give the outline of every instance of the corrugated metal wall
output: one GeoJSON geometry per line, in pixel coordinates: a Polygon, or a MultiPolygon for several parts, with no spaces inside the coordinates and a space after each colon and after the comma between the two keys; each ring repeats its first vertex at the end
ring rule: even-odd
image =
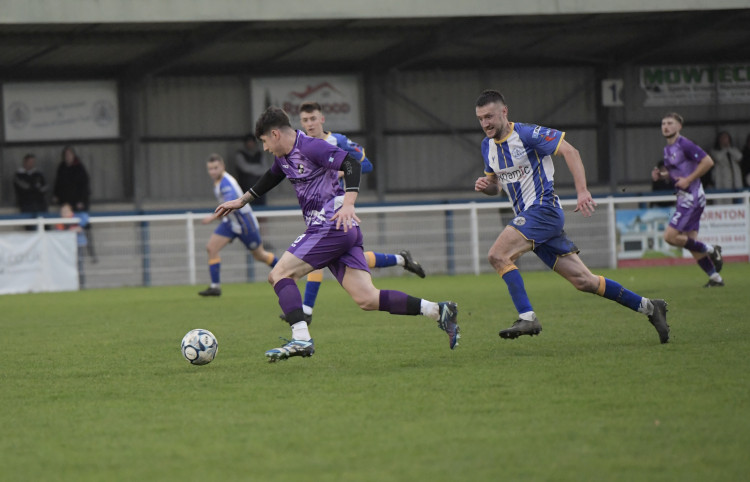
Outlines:
{"type": "MultiPolygon", "coordinates": [[[[376,88],[383,92],[383,106],[364,106],[364,109],[383,108],[382,146],[366,146],[371,155],[376,151],[375,168],[382,173],[376,178],[387,184],[379,188],[386,198],[407,193],[424,193],[440,198],[462,192],[471,195],[475,178],[483,172],[479,148],[483,135],[474,114],[474,100],[484,88],[498,89],[506,95],[512,121],[537,123],[567,131],[566,139],[581,151],[590,184],[608,188],[609,179],[600,179],[599,164],[609,160],[597,158],[598,102],[597,73],[591,68],[546,69],[490,69],[484,70],[390,72],[376,88]]],[[[204,76],[200,77],[155,77],[147,81],[138,100],[140,112],[136,136],[135,167],[123,159],[123,147],[118,140],[106,143],[89,142],[76,146],[92,177],[93,200],[98,203],[133,202],[137,192],[143,205],[151,209],[170,202],[196,202],[202,206],[214,203],[205,169],[205,158],[214,151],[224,156],[231,169],[231,159],[241,144],[242,135],[254,128],[250,114],[249,78],[240,76],[204,76]]],[[[611,110],[617,128],[614,139],[612,167],[618,183],[649,187],[651,167],[660,159],[664,142],[659,129],[660,119],[667,109],[643,106],[644,94],[638,84],[638,66],[624,66],[612,74],[625,79],[624,106],[611,110]]],[[[708,150],[717,131],[725,121],[738,146],[750,129],[746,105],[690,106],[678,109],[687,120],[683,133],[708,150]]],[[[44,144],[38,146],[16,144],[4,146],[0,152],[0,206],[13,207],[12,177],[26,151],[35,152],[50,184],[53,180],[62,145],[44,144]]],[[[291,188],[285,184],[269,195],[270,204],[294,204],[291,188]]],[[[573,180],[561,159],[556,172],[557,187],[570,188],[573,180]]],[[[366,132],[351,133],[352,138],[366,144],[366,132]]],[[[367,183],[370,199],[374,194],[374,176],[367,183]]]]}

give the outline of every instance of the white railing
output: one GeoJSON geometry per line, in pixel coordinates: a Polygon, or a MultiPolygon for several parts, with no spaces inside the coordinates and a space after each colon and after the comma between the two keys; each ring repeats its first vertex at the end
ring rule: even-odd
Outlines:
{"type": "MultiPolygon", "coordinates": [[[[84,262],[88,287],[112,287],[134,285],[200,284],[208,282],[208,272],[198,267],[207,265],[207,256],[203,248],[215,226],[199,223],[208,213],[187,212],[179,214],[163,214],[90,217],[93,250],[84,262]]],[[[364,207],[357,208],[365,238],[365,249],[396,253],[408,248],[429,274],[476,274],[493,271],[484,255],[503,227],[512,217],[509,202],[468,202],[452,204],[434,204],[364,207]]],[[[616,207],[638,207],[654,202],[674,201],[674,196],[635,196],[631,197],[596,197],[597,211],[591,218],[585,218],[571,209],[577,202],[573,199],[562,200],[566,213],[566,232],[582,251],[581,255],[591,268],[617,267],[617,247],[616,207]]],[[[299,209],[256,210],[256,216],[261,220],[264,241],[278,256],[304,228],[299,209]]],[[[258,263],[243,249],[229,246],[222,251],[222,282],[264,281],[268,268],[258,263]]],[[[78,222],[71,218],[0,219],[0,234],[26,226],[35,226],[38,231],[44,232],[45,226],[78,222]]],[[[707,198],[720,202],[741,202],[750,209],[750,192],[711,194],[707,198]]],[[[524,256],[518,263],[523,269],[545,269],[534,256],[524,256]]],[[[401,272],[390,270],[373,270],[373,276],[397,275],[401,272]]]]}

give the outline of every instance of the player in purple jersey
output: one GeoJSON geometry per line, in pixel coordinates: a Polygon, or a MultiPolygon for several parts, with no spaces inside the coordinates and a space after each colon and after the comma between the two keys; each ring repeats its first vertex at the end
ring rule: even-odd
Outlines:
{"type": "Polygon", "coordinates": [[[489,89],[480,95],[476,103],[476,115],[487,137],[481,145],[485,164],[485,176],[475,180],[475,191],[497,196],[502,186],[512,203],[516,216],[502,231],[490,249],[488,257],[491,264],[505,282],[519,317],[511,328],[500,331],[501,338],[512,339],[522,335],[537,335],[543,330],[527,296],[523,280],[514,261],[531,250],[548,266],[569,281],[578,290],[597,294],[646,315],[658,332],[661,343],[668,343],[670,331],[666,319],[667,305],[664,300],[644,298],[625,288],[615,281],[593,274],[579,257],[577,248],[564,232],[564,213],[554,192],[552,155],[562,155],[573,177],[578,196],[575,212],[579,211],[586,217],[593,215],[596,204],[587,188],[584,167],[578,150],[564,140],[564,133],[556,130],[534,125],[514,123],[508,120],[508,107],[501,93],[489,89]]]}
{"type": "MultiPolygon", "coordinates": [[[[273,253],[266,251],[263,247],[258,223],[250,206],[246,206],[221,221],[206,244],[211,282],[207,289],[199,292],[200,296],[221,296],[221,284],[220,280],[221,264],[220,251],[235,239],[239,238],[253,256],[255,260],[263,262],[271,267],[275,266],[277,259],[273,253]]],[[[223,158],[218,154],[211,154],[206,163],[207,171],[214,183],[214,194],[219,202],[232,200],[241,195],[242,191],[234,177],[226,172],[223,158]]],[[[202,224],[207,224],[213,221],[217,216],[211,215],[202,219],[202,224]]]]}
{"type": "Polygon", "coordinates": [[[437,321],[438,326],[449,335],[449,348],[454,349],[460,336],[456,320],[458,311],[456,303],[448,301],[438,303],[413,297],[399,291],[377,289],[373,284],[362,246],[363,240],[354,207],[360,183],[361,164],[345,151],[321,139],[313,138],[293,129],[285,112],[277,107],[268,107],[256,122],[256,136],[262,140],[264,148],[275,156],[274,164],[249,191],[237,199],[223,203],[216,208],[217,216],[226,216],[269,191],[286,178],[294,187],[307,227],[306,231],[295,239],[269,274],[269,281],[273,286],[286,319],[292,329],[292,339],[284,346],[266,351],[265,356],[272,362],[295,356],[309,357],[314,353],[314,344],[305,321],[301,295],[295,282],[315,269],[327,267],[362,310],[378,310],[401,315],[423,315],[437,321]],[[338,181],[338,171],[344,171],[345,190],[338,181]]]}
{"type": "Polygon", "coordinates": [[[706,204],[705,195],[701,181],[701,177],[710,170],[714,163],[710,156],[705,151],[688,139],[680,135],[684,120],[678,113],[669,113],[661,120],[661,131],[667,143],[664,149],[664,164],[668,175],[674,182],[674,186],[677,192],[677,202],[676,209],[664,233],[664,239],[669,245],[688,249],[701,268],[710,277],[704,287],[723,287],[725,283],[719,272],[724,265],[720,245],[713,246],[697,240],[700,224],[700,219],[706,204]]]}
{"type": "MultiPolygon", "coordinates": [[[[359,161],[362,167],[362,175],[372,171],[372,164],[365,154],[364,148],[344,135],[330,132],[324,130],[325,119],[319,102],[307,101],[300,104],[300,123],[308,136],[322,139],[343,149],[359,161]]],[[[408,250],[403,250],[397,254],[366,251],[364,255],[369,268],[376,268],[395,266],[401,266],[405,270],[417,274],[420,278],[425,278],[425,272],[419,263],[415,261],[408,250]]],[[[315,270],[307,275],[303,305],[306,320],[309,324],[312,319],[313,310],[323,277],[323,270],[315,270]]],[[[283,313],[279,317],[285,321],[283,313]]],[[[338,172],[341,179],[342,173],[338,172]]]]}

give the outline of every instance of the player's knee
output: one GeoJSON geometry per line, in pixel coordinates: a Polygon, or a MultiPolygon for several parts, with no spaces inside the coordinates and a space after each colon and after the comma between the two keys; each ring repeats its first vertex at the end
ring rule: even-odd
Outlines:
{"type": "Polygon", "coordinates": [[[354,302],[358,305],[360,309],[367,311],[379,310],[379,296],[377,290],[373,292],[361,293],[352,293],[352,298],[354,302]]]}
{"type": "Polygon", "coordinates": [[[570,278],[569,280],[577,290],[584,292],[592,293],[598,291],[599,282],[599,278],[594,275],[586,273],[581,273],[577,275],[570,278]]]}
{"type": "Polygon", "coordinates": [[[499,270],[505,268],[513,263],[510,257],[498,252],[491,250],[488,254],[488,260],[495,270],[499,270]]]}

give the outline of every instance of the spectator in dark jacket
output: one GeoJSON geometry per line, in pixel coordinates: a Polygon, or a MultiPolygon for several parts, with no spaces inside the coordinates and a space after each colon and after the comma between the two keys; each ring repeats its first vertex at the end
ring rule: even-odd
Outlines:
{"type": "Polygon", "coordinates": [[[62,150],[61,161],[58,167],[54,188],[54,201],[60,205],[68,203],[72,206],[75,211],[87,212],[89,208],[90,186],[88,173],[80,160],[72,146],[67,146],[62,150]]]}
{"type": "Polygon", "coordinates": [[[23,157],[23,166],[19,168],[14,177],[14,185],[16,196],[17,205],[22,213],[30,213],[34,214],[47,212],[47,205],[46,194],[48,187],[43,173],[36,168],[36,159],[34,155],[30,153],[23,157]]]}

